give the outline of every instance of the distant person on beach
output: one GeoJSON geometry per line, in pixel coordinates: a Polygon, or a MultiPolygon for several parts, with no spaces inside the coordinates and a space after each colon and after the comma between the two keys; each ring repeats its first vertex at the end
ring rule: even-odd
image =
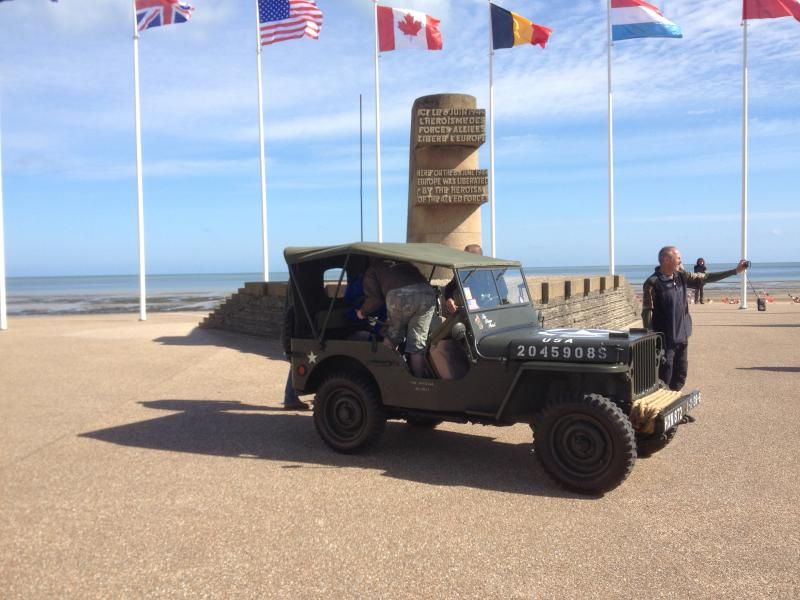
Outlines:
{"type": "MultiPolygon", "coordinates": [[[[458,289],[456,277],[452,277],[454,278],[446,285],[444,293],[445,302],[444,307],[447,314],[454,314],[458,308],[458,304],[456,296],[458,295],[458,289]]],[[[465,252],[481,255],[483,255],[482,248],[479,244],[468,244],[464,249],[465,252]]]]}
{"type": "MultiPolygon", "coordinates": [[[[704,284],[701,283],[697,288],[694,293],[694,303],[704,304],[704,284]]],[[[696,263],[694,266],[694,273],[707,273],[707,267],[703,257],[697,259],[696,263]]]]}
{"type": "Polygon", "coordinates": [[[680,390],[684,386],[688,372],[688,340],[692,331],[692,323],[688,305],[688,288],[696,289],[704,284],[715,282],[742,272],[749,266],[748,260],[741,260],[733,270],[711,273],[689,273],[683,270],[680,251],[675,246],[665,246],[658,253],[659,265],[654,272],[643,284],[643,303],[642,318],[644,327],[664,334],[665,360],[659,371],[659,376],[671,390],[680,390]]]}

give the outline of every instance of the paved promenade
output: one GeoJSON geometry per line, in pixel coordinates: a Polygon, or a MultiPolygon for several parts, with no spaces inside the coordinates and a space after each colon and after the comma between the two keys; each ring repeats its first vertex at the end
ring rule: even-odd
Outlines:
{"type": "Polygon", "coordinates": [[[601,498],[587,498],[562,491],[548,479],[531,455],[530,429],[445,425],[434,431],[419,431],[391,422],[379,447],[364,457],[330,453],[315,434],[310,414],[279,411],[287,368],[276,344],[245,336],[193,329],[201,314],[157,314],[140,324],[134,315],[11,319],[9,331],[0,332],[0,598],[19,598],[527,598],[800,598],[800,347],[800,305],[773,304],[764,312],[716,304],[693,307],[695,330],[690,349],[690,385],[702,388],[704,403],[665,450],[639,462],[623,486],[601,498]]]}

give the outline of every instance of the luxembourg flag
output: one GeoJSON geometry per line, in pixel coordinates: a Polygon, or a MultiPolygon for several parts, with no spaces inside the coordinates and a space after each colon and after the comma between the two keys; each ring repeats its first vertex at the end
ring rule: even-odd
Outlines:
{"type": "Polygon", "coordinates": [[[641,0],[611,0],[611,10],[612,40],[615,41],[638,38],[655,37],[683,38],[680,27],[663,16],[657,7],[641,0]]]}

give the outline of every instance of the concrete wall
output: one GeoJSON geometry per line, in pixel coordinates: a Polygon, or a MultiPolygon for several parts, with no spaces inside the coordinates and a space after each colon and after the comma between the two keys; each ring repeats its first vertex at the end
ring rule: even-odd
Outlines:
{"type": "MultiPolygon", "coordinates": [[[[528,284],[535,304],[545,319],[544,323],[547,328],[565,327],[622,329],[629,327],[639,319],[640,307],[631,288],[623,276],[588,277],[572,276],[568,277],[528,277],[528,284]]],[[[221,329],[275,339],[280,337],[287,283],[257,283],[247,283],[201,322],[200,327],[221,329]]]]}
{"type": "Polygon", "coordinates": [[[626,329],[640,320],[640,307],[633,290],[623,276],[574,277],[528,278],[528,283],[535,304],[545,319],[544,324],[546,328],[565,327],[588,328],[626,329]]]}

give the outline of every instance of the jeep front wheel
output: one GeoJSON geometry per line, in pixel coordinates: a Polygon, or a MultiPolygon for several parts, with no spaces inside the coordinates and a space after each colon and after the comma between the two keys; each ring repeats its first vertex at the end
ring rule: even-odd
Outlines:
{"type": "Polygon", "coordinates": [[[364,379],[344,374],[328,377],[319,388],[314,401],[314,423],[318,433],[325,443],[334,450],[345,453],[352,453],[364,450],[376,442],[380,437],[385,427],[386,415],[374,386],[364,379]]]}
{"type": "Polygon", "coordinates": [[[628,419],[619,407],[607,398],[592,393],[576,399],[551,399],[536,417],[533,425],[535,452],[546,471],[566,488],[583,493],[600,494],[617,487],[630,473],[637,457],[635,433],[628,419]]]}

